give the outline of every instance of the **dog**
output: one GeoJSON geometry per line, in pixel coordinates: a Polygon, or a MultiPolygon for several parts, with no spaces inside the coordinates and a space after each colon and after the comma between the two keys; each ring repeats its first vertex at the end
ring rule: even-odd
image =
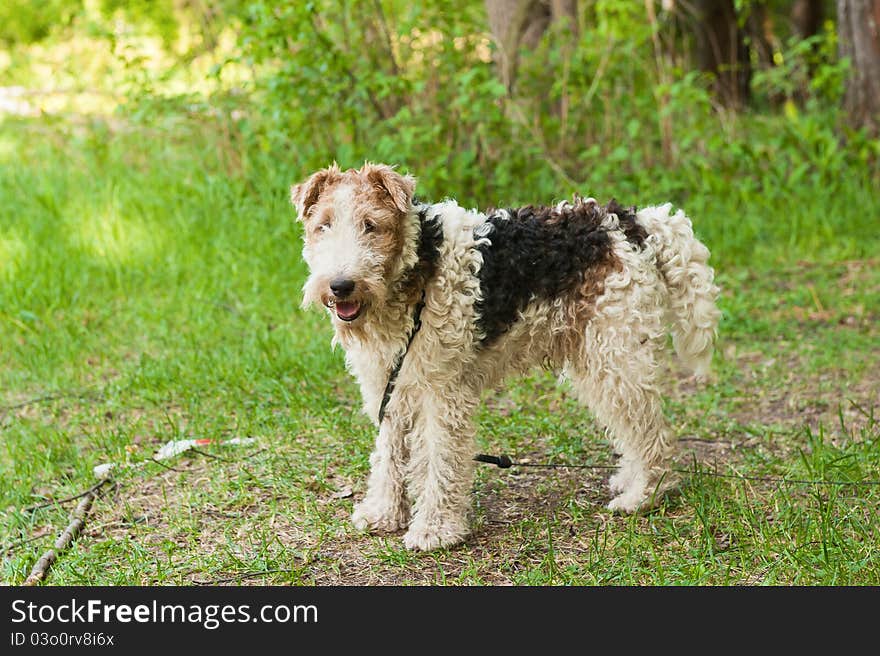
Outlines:
{"type": "Polygon", "coordinates": [[[466,539],[474,467],[475,429],[472,417],[484,389],[499,385],[504,378],[538,365],[556,368],[604,428],[620,458],[618,471],[610,478],[610,510],[627,514],[650,506],[676,483],[670,465],[675,443],[663,415],[657,381],[657,355],[671,332],[675,352],[697,377],[707,375],[720,316],[708,248],[695,238],[689,218],[669,204],[636,210],[576,197],[572,202],[480,212],[462,208],[452,199],[430,205],[414,198],[416,179],[384,164],[365,163],[360,169],[342,170],[334,163],[289,190],[304,232],[303,256],[310,272],[304,287],[303,308],[317,303],[325,307],[334,327],[333,344],[344,347],[346,367],[359,383],[365,412],[378,428],[365,497],[355,507],[351,518],[356,528],[384,532],[407,530],[402,540],[409,549],[427,550],[454,545],[466,539]]]}

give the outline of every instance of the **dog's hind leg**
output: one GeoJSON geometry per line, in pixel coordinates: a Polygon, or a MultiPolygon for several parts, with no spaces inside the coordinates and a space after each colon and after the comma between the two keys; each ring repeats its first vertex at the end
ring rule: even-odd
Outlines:
{"type": "Polygon", "coordinates": [[[413,517],[408,531],[404,537],[405,544],[409,549],[428,550],[457,544],[465,538],[468,532],[468,518],[474,469],[473,454],[475,441],[473,425],[470,416],[476,404],[473,398],[460,392],[449,395],[441,395],[432,391],[419,396],[420,407],[410,442],[411,453],[409,474],[410,492],[415,500],[413,517]]]}
{"type": "Polygon", "coordinates": [[[567,373],[579,397],[591,410],[600,424],[604,425],[616,451],[621,454],[618,471],[609,479],[609,489],[615,496],[607,506],[613,511],[630,512],[652,505],[658,496],[675,482],[670,477],[669,464],[673,449],[672,437],[662,412],[661,398],[653,380],[653,348],[648,344],[640,344],[637,340],[634,346],[613,345],[612,341],[608,340],[592,354],[587,363],[568,368],[567,373]]]}
{"type": "Polygon", "coordinates": [[[356,528],[363,530],[368,529],[391,532],[406,528],[409,518],[409,507],[406,496],[405,477],[408,456],[404,436],[405,432],[396,416],[390,415],[380,425],[375,447],[370,457],[371,468],[365,497],[355,508],[352,515],[352,521],[356,528]]]}
{"type": "Polygon", "coordinates": [[[579,360],[570,357],[566,372],[581,400],[591,409],[599,423],[604,425],[616,451],[621,454],[619,471],[609,479],[609,488],[615,496],[607,506],[613,511],[630,512],[652,505],[661,493],[674,485],[670,464],[674,446],[673,438],[663,414],[661,397],[656,384],[656,354],[665,340],[663,321],[664,299],[661,287],[656,277],[642,271],[643,277],[637,282],[629,281],[615,289],[615,283],[626,279],[609,280],[608,292],[599,304],[596,315],[586,324],[579,360]]]}

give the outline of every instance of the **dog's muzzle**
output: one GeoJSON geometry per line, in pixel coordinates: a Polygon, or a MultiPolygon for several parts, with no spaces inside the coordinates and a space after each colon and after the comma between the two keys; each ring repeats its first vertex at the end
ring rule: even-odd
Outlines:
{"type": "Polygon", "coordinates": [[[334,311],[335,315],[341,320],[347,322],[353,321],[361,315],[363,307],[359,301],[348,301],[344,300],[330,299],[327,303],[327,307],[334,311]]]}

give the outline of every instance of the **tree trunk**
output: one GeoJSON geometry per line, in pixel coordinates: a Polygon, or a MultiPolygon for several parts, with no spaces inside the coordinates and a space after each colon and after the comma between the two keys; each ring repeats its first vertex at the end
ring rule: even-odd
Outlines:
{"type": "MultiPolygon", "coordinates": [[[[791,20],[796,34],[802,39],[808,39],[820,33],[824,16],[824,0],[795,0],[791,10],[791,20]]],[[[807,65],[810,78],[815,74],[817,65],[817,55],[820,49],[818,43],[813,43],[811,49],[814,57],[809,60],[807,65]]],[[[798,94],[802,100],[807,94],[806,90],[800,90],[798,94]]]]}
{"type": "Polygon", "coordinates": [[[755,51],[760,68],[765,69],[770,68],[774,65],[773,58],[773,45],[775,40],[773,20],[765,1],[753,2],[750,6],[746,23],[746,28],[752,47],[755,51]]]}
{"type": "Polygon", "coordinates": [[[697,59],[701,70],[712,73],[715,77],[715,88],[716,96],[723,105],[730,108],[740,108],[748,102],[751,73],[748,50],[744,41],[744,35],[738,24],[733,0],[698,0],[695,4],[698,22],[696,33],[697,59]]]}
{"type": "Polygon", "coordinates": [[[819,33],[824,16],[822,0],[795,0],[792,8],[791,15],[796,32],[803,40],[819,33]]]}
{"type": "Polygon", "coordinates": [[[855,127],[866,127],[871,133],[876,135],[880,126],[880,0],[837,0],[838,20],[839,54],[841,58],[849,58],[851,65],[849,78],[846,85],[845,108],[851,123],[855,127]]]}
{"type": "Polygon", "coordinates": [[[573,32],[577,33],[577,0],[485,0],[489,27],[497,47],[496,61],[502,81],[510,94],[515,84],[518,65],[520,48],[534,49],[549,26],[553,21],[564,18],[569,21],[569,25],[573,32]]]}

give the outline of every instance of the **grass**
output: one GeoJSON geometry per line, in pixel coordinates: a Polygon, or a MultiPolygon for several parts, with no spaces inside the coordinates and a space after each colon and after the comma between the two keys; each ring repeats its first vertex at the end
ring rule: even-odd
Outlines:
{"type": "MultiPolygon", "coordinates": [[[[475,486],[474,536],[462,547],[419,556],[403,550],[400,536],[366,536],[347,522],[353,499],[362,495],[372,432],[321,315],[298,309],[303,276],[298,229],[286,199],[286,187],[305,173],[218,136],[209,123],[178,126],[173,133],[140,126],[9,120],[0,124],[0,533],[3,580],[18,584],[65,524],[71,503],[27,512],[26,507],[75,494],[93,483],[92,467],[103,462],[141,462],[169,439],[255,437],[257,444],[239,447],[208,446],[170,461],[116,472],[117,487],[97,501],[82,536],[49,573],[49,584],[334,583],[534,584],[880,584],[877,549],[880,486],[845,487],[787,484],[711,477],[712,468],[746,475],[853,481],[880,479],[880,433],[877,360],[880,350],[880,271],[876,236],[861,232],[869,218],[876,225],[880,204],[861,171],[837,181],[834,198],[824,199],[808,184],[787,189],[785,211],[774,213],[772,235],[807,230],[794,208],[810,206],[811,230],[847,244],[845,250],[801,235],[743,244],[744,234],[759,236],[769,208],[710,183],[712,193],[690,190],[699,212],[687,205],[718,266],[725,315],[712,384],[698,389],[669,365],[667,415],[684,440],[681,466],[694,469],[677,495],[649,516],[619,517],[607,513],[603,470],[480,469],[475,486]]],[[[479,419],[480,450],[542,461],[609,463],[609,450],[597,425],[548,374],[539,373],[488,395],[479,419]]]]}

